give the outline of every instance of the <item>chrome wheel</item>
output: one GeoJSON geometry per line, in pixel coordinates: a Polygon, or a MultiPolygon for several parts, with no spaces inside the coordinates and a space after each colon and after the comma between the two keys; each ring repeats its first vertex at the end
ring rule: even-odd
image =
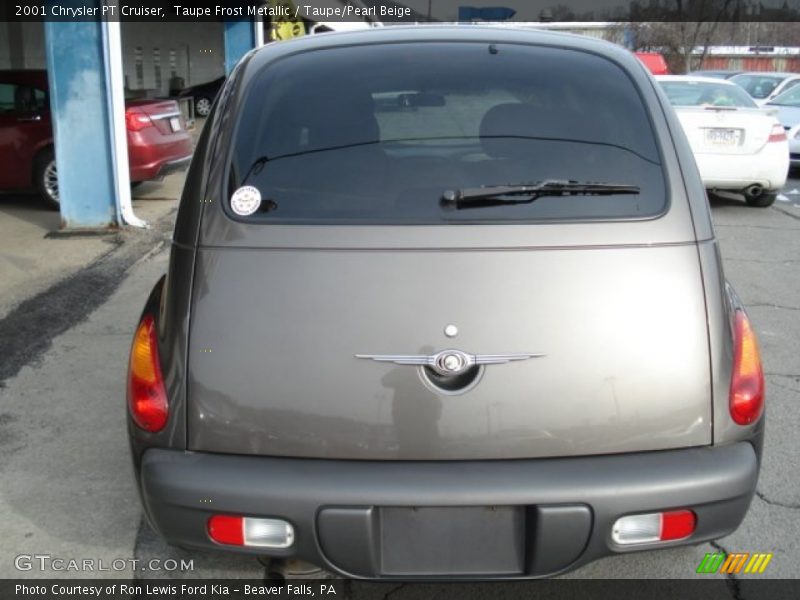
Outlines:
{"type": "Polygon", "coordinates": [[[53,202],[59,203],[59,190],[58,183],[56,162],[55,160],[51,160],[44,169],[43,176],[43,186],[46,193],[53,202]]]}
{"type": "Polygon", "coordinates": [[[212,102],[207,98],[201,97],[196,100],[195,105],[195,112],[197,116],[203,117],[207,117],[211,110],[212,102]]]}

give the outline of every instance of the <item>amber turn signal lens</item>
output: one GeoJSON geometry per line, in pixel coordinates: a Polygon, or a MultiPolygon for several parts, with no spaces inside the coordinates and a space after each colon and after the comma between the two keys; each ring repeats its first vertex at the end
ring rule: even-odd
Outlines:
{"type": "Polygon", "coordinates": [[[140,428],[149,432],[158,432],[166,425],[168,414],[168,406],[164,384],[159,363],[155,322],[152,315],[144,315],[136,331],[130,356],[128,379],[128,406],[133,421],[140,428]]]}
{"type": "Polygon", "coordinates": [[[757,340],[748,318],[743,310],[737,310],[735,316],[735,339],[734,360],[729,399],[730,411],[733,420],[740,425],[747,425],[757,421],[763,412],[764,400],[764,378],[757,340]]]}

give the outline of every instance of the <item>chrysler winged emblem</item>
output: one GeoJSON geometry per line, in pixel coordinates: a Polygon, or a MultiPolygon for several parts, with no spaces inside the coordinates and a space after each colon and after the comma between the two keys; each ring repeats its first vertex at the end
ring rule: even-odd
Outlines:
{"type": "Polygon", "coordinates": [[[450,376],[462,374],[473,366],[500,364],[545,356],[545,354],[539,353],[480,354],[471,354],[455,349],[447,349],[431,355],[382,355],[360,354],[354,356],[360,359],[369,359],[380,362],[389,362],[401,365],[427,366],[439,374],[445,376],[450,376]]]}

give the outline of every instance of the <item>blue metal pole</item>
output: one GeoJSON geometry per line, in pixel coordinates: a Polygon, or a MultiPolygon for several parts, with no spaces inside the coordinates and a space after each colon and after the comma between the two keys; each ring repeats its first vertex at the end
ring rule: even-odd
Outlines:
{"type": "Polygon", "coordinates": [[[114,162],[111,144],[111,127],[101,22],[45,22],[45,38],[51,111],[54,132],[62,222],[63,227],[70,229],[104,228],[120,225],[115,192],[114,162]]]}
{"type": "Polygon", "coordinates": [[[256,26],[259,22],[254,23],[252,20],[227,20],[223,22],[224,30],[225,67],[226,75],[230,73],[241,58],[249,51],[258,46],[258,41],[256,38],[256,26]]]}

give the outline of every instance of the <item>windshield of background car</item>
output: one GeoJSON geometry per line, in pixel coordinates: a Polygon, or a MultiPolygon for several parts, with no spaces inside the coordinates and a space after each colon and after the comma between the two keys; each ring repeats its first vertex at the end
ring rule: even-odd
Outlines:
{"type": "Polygon", "coordinates": [[[718,84],[709,82],[683,81],[659,81],[662,87],[666,93],[672,105],[677,106],[727,107],[758,108],[751,97],[740,87],[733,85],[718,84]]]}
{"type": "Polygon", "coordinates": [[[768,103],[770,105],[776,105],[796,107],[800,107],[800,86],[797,86],[777,96],[768,103]]]}
{"type": "Polygon", "coordinates": [[[625,71],[607,59],[583,52],[521,45],[433,42],[409,44],[376,44],[304,52],[278,60],[264,68],[247,88],[243,109],[239,114],[228,180],[227,199],[241,186],[255,186],[261,194],[260,208],[246,219],[267,223],[426,224],[539,220],[644,218],[662,213],[666,203],[665,180],[653,129],[641,97],[625,71]],[[640,194],[545,196],[530,204],[494,206],[457,210],[439,203],[444,191],[492,185],[529,183],[550,179],[634,185],[640,187],[640,194]]]}
{"type": "Polygon", "coordinates": [[[729,80],[745,89],[750,96],[757,99],[763,99],[768,97],[785,78],[781,76],[774,76],[751,74],[741,74],[733,77],[729,80]]]}

